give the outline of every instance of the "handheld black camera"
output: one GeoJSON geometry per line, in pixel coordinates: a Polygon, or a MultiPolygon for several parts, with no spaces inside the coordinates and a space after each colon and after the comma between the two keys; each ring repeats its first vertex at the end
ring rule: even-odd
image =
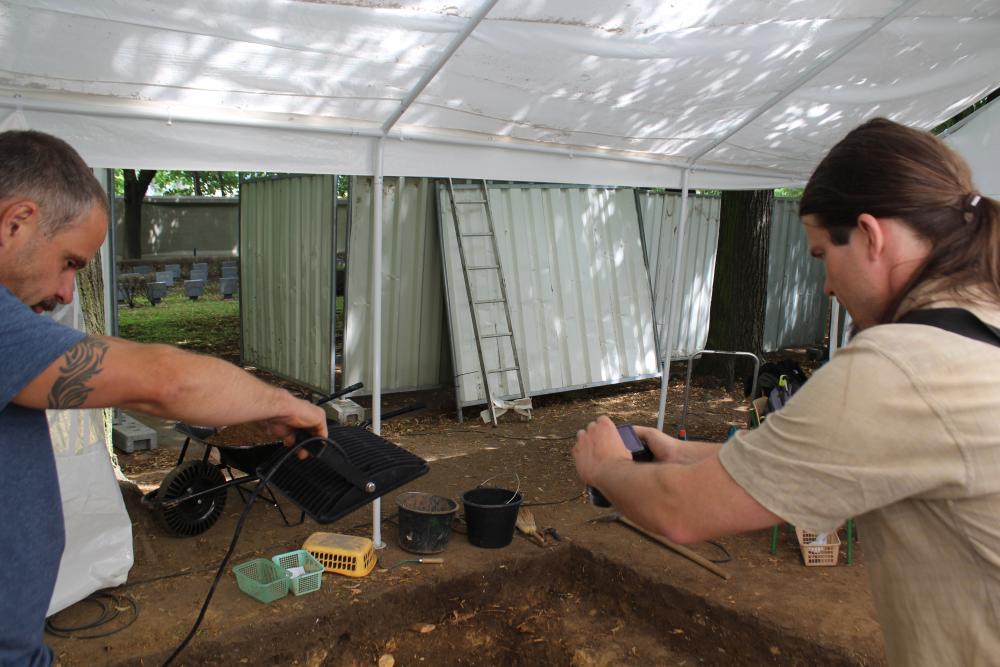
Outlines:
{"type": "MultiPolygon", "coordinates": [[[[625,446],[631,454],[634,461],[639,462],[648,462],[654,460],[653,454],[639,438],[630,424],[623,424],[616,427],[625,446]]],[[[587,488],[590,499],[592,505],[599,507],[611,507],[611,504],[597,488],[589,486],[587,488]]]]}

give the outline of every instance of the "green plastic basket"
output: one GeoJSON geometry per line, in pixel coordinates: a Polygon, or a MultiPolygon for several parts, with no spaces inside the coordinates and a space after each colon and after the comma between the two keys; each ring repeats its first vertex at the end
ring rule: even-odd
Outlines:
{"type": "Polygon", "coordinates": [[[306,550],[297,550],[287,553],[278,555],[271,559],[274,565],[281,569],[290,579],[291,589],[295,595],[302,595],[320,590],[324,566],[306,550]],[[291,577],[287,570],[297,567],[304,567],[305,573],[291,577]]]}
{"type": "Polygon", "coordinates": [[[258,558],[235,566],[233,570],[240,590],[262,603],[269,603],[286,596],[289,591],[290,579],[286,571],[271,561],[263,558],[258,558]]]}

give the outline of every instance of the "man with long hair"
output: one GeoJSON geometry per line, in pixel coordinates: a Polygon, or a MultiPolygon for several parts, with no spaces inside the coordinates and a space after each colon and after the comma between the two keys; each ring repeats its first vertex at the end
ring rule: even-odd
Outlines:
{"type": "Polygon", "coordinates": [[[899,665],[995,665],[1000,658],[1000,204],[976,191],[966,163],[937,138],[884,119],[874,119],[853,130],[821,161],[805,188],[799,209],[811,253],[826,265],[825,291],[845,305],[859,330],[851,342],[758,429],[737,434],[726,444],[682,442],[651,428],[635,429],[657,458],[655,463],[633,464],[611,421],[603,416],[578,434],[574,455],[578,473],[635,522],[679,542],[694,542],[717,536],[769,527],[783,521],[821,532],[833,531],[849,517],[857,517],[866,538],[866,562],[890,662],[899,665]]]}

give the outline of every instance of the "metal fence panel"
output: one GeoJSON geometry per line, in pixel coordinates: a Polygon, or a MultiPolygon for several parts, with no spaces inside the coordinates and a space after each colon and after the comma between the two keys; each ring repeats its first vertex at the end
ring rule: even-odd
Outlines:
{"type": "Polygon", "coordinates": [[[829,302],[823,291],[825,276],[822,263],[811,257],[803,228],[798,215],[798,200],[775,199],[770,237],[764,341],[764,349],[769,352],[791,347],[822,345],[824,341],[826,315],[829,302]]]}
{"type": "MultiPolygon", "coordinates": [[[[683,268],[681,293],[680,314],[673,336],[672,358],[685,357],[704,349],[707,340],[719,229],[721,198],[717,196],[690,195],[688,200],[689,218],[682,256],[683,268]]],[[[653,288],[657,328],[661,347],[666,339],[664,328],[669,317],[669,304],[673,283],[673,263],[682,197],[675,193],[654,193],[639,191],[637,195],[653,288]]]]}
{"type": "MultiPolygon", "coordinates": [[[[432,182],[425,178],[385,178],[383,195],[381,380],[383,392],[400,391],[438,386],[448,378],[444,351],[444,300],[438,232],[435,216],[432,182]]],[[[371,318],[372,178],[357,177],[352,180],[352,205],[346,282],[343,386],[362,381],[368,389],[372,381],[372,343],[371,318]]]]}
{"type": "MultiPolygon", "coordinates": [[[[489,194],[522,373],[531,395],[627,381],[657,375],[657,367],[649,279],[645,268],[633,190],[536,185],[510,186],[491,184],[489,194]]],[[[463,406],[485,402],[466,290],[462,276],[448,193],[441,187],[439,201],[453,357],[459,402],[463,406]]],[[[511,366],[509,338],[487,340],[483,350],[489,367],[511,366]]],[[[481,309],[483,332],[500,332],[506,325],[502,306],[481,309]]],[[[482,207],[466,206],[462,208],[464,232],[486,229],[482,207]]],[[[487,290],[498,290],[495,277],[474,271],[469,279],[480,282],[475,294],[488,298],[487,290]]],[[[515,372],[499,376],[498,395],[511,396],[517,392],[515,372]]],[[[474,265],[486,262],[492,253],[471,243],[467,249],[467,260],[474,265]]],[[[459,186],[454,190],[459,201],[472,201],[480,195],[477,189],[459,186]]]]}
{"type": "Polygon", "coordinates": [[[331,392],[335,367],[333,342],[335,226],[335,176],[295,176],[249,182],[242,185],[240,226],[242,354],[244,362],[324,392],[331,392]]]}

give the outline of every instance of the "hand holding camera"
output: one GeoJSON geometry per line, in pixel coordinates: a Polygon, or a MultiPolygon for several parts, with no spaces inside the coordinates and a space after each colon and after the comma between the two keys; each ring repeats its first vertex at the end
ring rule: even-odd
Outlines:
{"type": "MultiPolygon", "coordinates": [[[[633,461],[640,462],[646,462],[653,461],[654,457],[652,453],[645,444],[638,436],[632,426],[628,424],[624,424],[616,427],[625,447],[631,454],[633,461]]],[[[611,503],[607,499],[598,489],[592,486],[588,486],[587,488],[591,503],[595,506],[600,507],[611,507],[611,503]]]]}

